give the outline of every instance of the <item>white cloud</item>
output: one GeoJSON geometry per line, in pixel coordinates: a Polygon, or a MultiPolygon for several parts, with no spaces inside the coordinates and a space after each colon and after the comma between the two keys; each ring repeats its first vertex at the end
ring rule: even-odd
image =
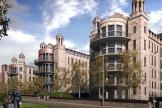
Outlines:
{"type": "Polygon", "coordinates": [[[126,0],[110,0],[112,1],[108,0],[107,2],[108,6],[108,8],[105,13],[104,12],[101,16],[102,18],[105,17],[113,15],[115,13],[120,13],[124,15],[124,16],[128,16],[130,14],[126,12],[123,10],[123,6],[124,7],[128,5],[128,1],[126,0]]]}
{"type": "Polygon", "coordinates": [[[67,49],[68,48],[75,48],[76,46],[77,45],[73,42],[69,40],[65,40],[64,43],[67,49]]]}
{"type": "Polygon", "coordinates": [[[148,14],[149,18],[149,23],[151,24],[149,24],[152,31],[156,33],[158,33],[162,32],[161,27],[162,29],[162,10],[154,10],[156,11],[152,11],[148,14]]]}
{"type": "Polygon", "coordinates": [[[82,50],[89,51],[89,41],[83,48],[84,49],[82,50]]]}
{"type": "Polygon", "coordinates": [[[85,46],[83,46],[83,52],[87,54],[89,54],[89,49],[90,51],[89,47],[90,49],[89,44],[90,46],[89,40],[85,46]]]}
{"type": "Polygon", "coordinates": [[[44,16],[44,20],[45,18],[44,22],[46,29],[47,27],[47,31],[48,35],[47,33],[48,36],[52,30],[55,30],[63,27],[69,24],[71,19],[80,15],[87,14],[87,13],[91,14],[95,14],[95,8],[97,5],[97,3],[93,0],[47,0],[45,1],[44,16]]]}
{"type": "Polygon", "coordinates": [[[26,56],[26,61],[27,63],[32,62],[37,58],[37,55],[39,47],[40,41],[36,39],[34,35],[28,34],[21,31],[15,31],[12,30],[8,31],[9,36],[2,38],[1,42],[0,43],[1,54],[0,59],[0,64],[10,64],[10,61],[13,56],[18,56],[19,53],[23,52],[26,56]]]}
{"type": "Polygon", "coordinates": [[[20,44],[26,44],[31,43],[36,41],[35,36],[34,36],[30,34],[26,34],[21,31],[17,31],[9,30],[8,33],[9,37],[8,35],[8,41],[12,41],[20,44]]]}

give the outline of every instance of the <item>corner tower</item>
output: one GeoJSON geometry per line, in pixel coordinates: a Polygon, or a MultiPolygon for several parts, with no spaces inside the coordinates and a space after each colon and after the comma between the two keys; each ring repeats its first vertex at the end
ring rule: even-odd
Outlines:
{"type": "Polygon", "coordinates": [[[144,78],[144,82],[142,83],[141,84],[139,88],[136,88],[136,90],[132,89],[131,92],[133,100],[134,99],[148,100],[149,94],[149,78],[148,80],[149,74],[149,61],[148,63],[150,56],[148,52],[148,49],[147,44],[149,40],[149,34],[148,23],[149,21],[147,15],[145,11],[145,0],[132,0],[132,12],[129,19],[128,20],[128,34],[132,35],[131,36],[131,40],[128,45],[128,49],[133,51],[137,51],[138,53],[138,58],[136,58],[136,60],[141,61],[142,67],[142,78],[144,78]],[[138,92],[133,92],[133,91],[137,91],[138,92]]]}
{"type": "Polygon", "coordinates": [[[57,34],[56,37],[56,45],[60,46],[64,46],[64,38],[61,34],[57,34]]]}
{"type": "Polygon", "coordinates": [[[142,15],[146,16],[146,14],[144,10],[145,10],[145,0],[132,0],[132,12],[131,16],[136,17],[134,16],[142,15]]]}

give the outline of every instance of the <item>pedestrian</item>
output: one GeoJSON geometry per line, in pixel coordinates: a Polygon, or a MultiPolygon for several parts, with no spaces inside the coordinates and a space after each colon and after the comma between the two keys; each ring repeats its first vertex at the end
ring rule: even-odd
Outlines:
{"type": "Polygon", "coordinates": [[[11,98],[10,96],[11,101],[14,105],[14,108],[20,108],[20,104],[22,100],[21,95],[21,93],[18,86],[13,90],[13,92],[11,94],[11,98]]]}
{"type": "Polygon", "coordinates": [[[3,108],[8,108],[8,104],[9,104],[8,98],[4,98],[3,101],[2,105],[3,103],[3,108]]]}

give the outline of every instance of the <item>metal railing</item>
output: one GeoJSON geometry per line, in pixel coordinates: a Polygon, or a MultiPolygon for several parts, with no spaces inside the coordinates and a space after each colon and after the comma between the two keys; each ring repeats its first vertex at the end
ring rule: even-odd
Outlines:
{"type": "Polygon", "coordinates": [[[130,36],[131,35],[127,33],[122,31],[109,31],[111,32],[107,32],[93,35],[92,37],[91,35],[91,41],[93,41],[100,38],[109,37],[125,37],[129,38],[130,36]]]}
{"type": "Polygon", "coordinates": [[[122,63],[108,63],[108,71],[121,71],[122,69],[122,63]]]}

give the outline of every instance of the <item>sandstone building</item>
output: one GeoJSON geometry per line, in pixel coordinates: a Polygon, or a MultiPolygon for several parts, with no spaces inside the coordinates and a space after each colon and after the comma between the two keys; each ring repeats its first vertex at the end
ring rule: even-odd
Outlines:
{"type": "MultiPolygon", "coordinates": [[[[72,65],[76,62],[82,63],[85,65],[81,68],[86,72],[86,77],[84,78],[85,84],[86,82],[85,88],[87,91],[88,87],[88,82],[89,62],[89,55],[83,53],[70,49],[66,48],[66,47],[64,44],[64,38],[61,34],[57,34],[56,37],[56,45],[48,44],[46,45],[43,41],[40,45],[40,48],[38,54],[38,58],[39,59],[35,60],[35,63],[38,67],[38,71],[35,72],[36,75],[44,80],[44,89],[49,92],[54,90],[56,86],[56,85],[53,84],[56,82],[56,79],[54,75],[56,75],[56,68],[63,68],[67,69],[69,73],[68,73],[67,77],[69,77],[69,79],[68,83],[62,85],[64,86],[61,89],[61,91],[67,91],[72,92],[71,88],[73,84],[72,83],[72,77],[71,71],[72,65]]],[[[64,74],[61,70],[58,74],[59,74],[59,77],[63,77],[63,73],[64,74]]],[[[59,80],[58,83],[61,83],[63,79],[60,78],[60,82],[59,80]]],[[[84,77],[84,75],[82,74],[83,76],[80,77],[84,77]]]]}
{"type": "Polygon", "coordinates": [[[1,82],[2,80],[5,84],[7,83],[9,78],[15,78],[19,81],[23,83],[32,82],[34,77],[35,77],[34,72],[33,74],[34,70],[38,69],[34,66],[28,65],[26,65],[25,60],[25,55],[22,53],[20,53],[18,57],[19,58],[13,57],[12,56],[11,63],[12,64],[7,65],[9,64],[3,64],[1,67],[1,82]]]}
{"type": "MultiPolygon", "coordinates": [[[[92,58],[96,56],[100,56],[109,57],[108,61],[104,61],[108,66],[109,67],[107,71],[109,73],[108,76],[108,80],[112,83],[108,85],[105,85],[105,95],[107,92],[109,100],[110,99],[123,99],[128,98],[127,96],[128,92],[124,91],[122,91],[122,96],[119,96],[119,94],[117,91],[117,78],[116,73],[121,71],[116,67],[121,64],[121,60],[118,57],[119,54],[124,51],[129,50],[134,51],[135,49],[138,53],[138,58],[141,62],[142,66],[142,75],[145,82],[146,83],[141,83],[136,93],[135,93],[133,89],[130,89],[130,95],[129,95],[131,99],[147,100],[151,96],[160,96],[160,50],[162,42],[162,41],[158,35],[150,30],[149,27],[149,20],[146,12],[144,7],[145,5],[145,0],[132,0],[132,11],[129,17],[125,17],[121,14],[120,13],[116,13],[108,18],[102,19],[99,17],[95,17],[92,23],[93,23],[93,29],[91,33],[90,40],[90,63],[92,58]]],[[[91,66],[90,68],[90,75],[91,73],[91,66]]]]}

